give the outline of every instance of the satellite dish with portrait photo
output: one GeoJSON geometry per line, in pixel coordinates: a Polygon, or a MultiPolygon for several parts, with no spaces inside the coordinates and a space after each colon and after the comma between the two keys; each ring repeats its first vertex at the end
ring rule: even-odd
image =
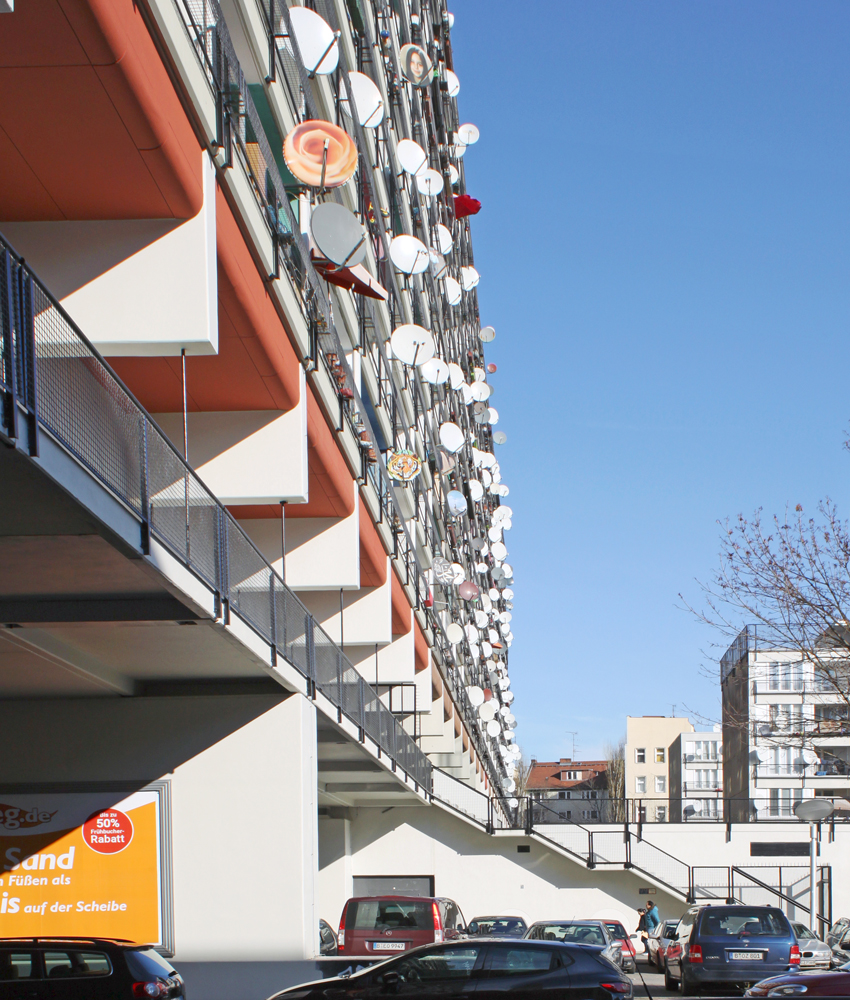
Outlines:
{"type": "Polygon", "coordinates": [[[401,71],[403,76],[415,86],[420,87],[427,85],[431,80],[432,63],[424,49],[418,45],[406,44],[400,49],[401,71]]]}

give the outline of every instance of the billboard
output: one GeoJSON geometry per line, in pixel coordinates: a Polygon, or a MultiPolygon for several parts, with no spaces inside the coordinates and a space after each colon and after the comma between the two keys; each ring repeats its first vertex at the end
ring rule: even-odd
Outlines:
{"type": "Polygon", "coordinates": [[[100,936],[170,947],[170,922],[162,853],[168,849],[164,820],[166,784],[160,782],[122,798],[114,793],[0,794],[0,936],[100,936]]]}

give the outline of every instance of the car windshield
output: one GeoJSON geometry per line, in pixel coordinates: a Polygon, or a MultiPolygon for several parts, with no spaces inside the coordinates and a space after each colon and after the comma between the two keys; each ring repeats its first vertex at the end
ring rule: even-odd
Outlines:
{"type": "Polygon", "coordinates": [[[589,924],[575,924],[554,923],[539,925],[538,937],[547,940],[599,946],[605,947],[606,941],[603,933],[599,925],[589,924]]]}
{"type": "Polygon", "coordinates": [[[519,936],[526,930],[525,922],[518,918],[481,918],[472,922],[478,924],[478,934],[483,935],[497,936],[512,935],[519,936]]]}
{"type": "Polygon", "coordinates": [[[781,915],[771,911],[752,909],[741,907],[731,911],[712,912],[711,908],[703,914],[700,929],[700,933],[709,937],[766,937],[782,937],[788,935],[790,929],[781,915]]]}
{"type": "Polygon", "coordinates": [[[346,913],[346,928],[356,930],[400,929],[421,930],[433,930],[434,924],[432,905],[429,900],[396,900],[377,899],[355,901],[351,902],[346,913]]]}
{"type": "Polygon", "coordinates": [[[800,924],[794,924],[794,931],[799,939],[808,940],[817,940],[816,936],[807,926],[800,924]]]}

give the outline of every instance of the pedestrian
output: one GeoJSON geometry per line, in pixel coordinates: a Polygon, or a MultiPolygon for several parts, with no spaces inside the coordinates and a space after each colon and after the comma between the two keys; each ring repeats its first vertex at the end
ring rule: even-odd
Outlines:
{"type": "Polygon", "coordinates": [[[654,902],[651,899],[647,904],[645,915],[646,932],[650,935],[659,924],[660,920],[657,907],[654,902]]]}
{"type": "Polygon", "coordinates": [[[639,916],[639,920],[636,932],[640,934],[640,938],[648,955],[649,954],[648,941],[648,937],[646,931],[646,914],[643,908],[639,907],[638,910],[639,916]]]}

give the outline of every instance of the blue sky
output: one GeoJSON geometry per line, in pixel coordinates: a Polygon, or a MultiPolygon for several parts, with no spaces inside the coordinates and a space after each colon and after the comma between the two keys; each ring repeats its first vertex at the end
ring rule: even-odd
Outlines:
{"type": "Polygon", "coordinates": [[[850,457],[841,448],[850,415],[850,188],[848,184],[850,99],[850,3],[840,2],[599,0],[454,0],[453,42],[462,120],[478,124],[482,139],[465,154],[468,189],[484,206],[472,224],[483,322],[498,329],[487,359],[498,363],[493,400],[510,441],[498,451],[515,518],[506,539],[517,583],[511,668],[520,745],[542,760],[571,753],[569,730],[578,730],[577,753],[590,758],[625,731],[625,715],[670,714],[674,704],[718,716],[719,688],[701,675],[717,638],[678,608],[680,591],[695,601],[717,563],[719,519],[763,506],[768,513],[829,495],[849,514],[850,457]]]}

